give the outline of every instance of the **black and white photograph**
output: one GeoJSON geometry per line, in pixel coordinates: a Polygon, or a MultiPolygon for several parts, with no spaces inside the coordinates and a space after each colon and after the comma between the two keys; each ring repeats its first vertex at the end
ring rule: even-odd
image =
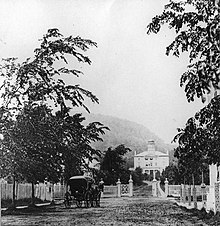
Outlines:
{"type": "Polygon", "coordinates": [[[0,0],[0,226],[21,226],[25,225],[70,226],[194,226],[220,225],[220,0],[0,0]]]}

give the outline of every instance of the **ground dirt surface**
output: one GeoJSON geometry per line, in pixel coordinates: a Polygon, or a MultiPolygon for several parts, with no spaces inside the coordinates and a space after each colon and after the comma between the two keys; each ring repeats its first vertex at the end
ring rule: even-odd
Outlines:
{"type": "Polygon", "coordinates": [[[151,197],[149,188],[145,186],[140,189],[137,189],[133,197],[111,198],[101,198],[101,207],[91,208],[78,208],[74,206],[67,209],[62,205],[58,205],[51,207],[47,207],[41,211],[34,211],[30,212],[26,211],[20,211],[15,215],[6,215],[2,217],[2,226],[7,225],[54,225],[65,226],[80,225],[84,226],[95,225],[130,226],[134,225],[153,226],[173,225],[177,226],[204,225],[220,225],[218,222],[211,222],[204,220],[196,213],[179,207],[171,200],[151,197]]]}

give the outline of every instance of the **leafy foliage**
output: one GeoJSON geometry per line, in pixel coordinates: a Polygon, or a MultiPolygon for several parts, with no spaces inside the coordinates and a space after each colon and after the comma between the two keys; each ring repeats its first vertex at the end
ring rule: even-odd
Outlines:
{"type": "Polygon", "coordinates": [[[82,72],[74,69],[70,69],[67,67],[68,59],[73,58],[80,62],[91,64],[91,62],[89,58],[82,53],[87,51],[90,46],[96,46],[98,45],[90,40],[70,36],[65,38],[57,29],[49,29],[46,35],[44,35],[39,48],[35,49],[35,54],[33,59],[29,58],[22,63],[18,63],[16,58],[3,59],[3,63],[0,67],[0,74],[4,80],[1,89],[3,92],[2,97],[4,101],[4,106],[11,109],[23,108],[25,101],[48,103],[49,100],[53,101],[55,106],[59,106],[62,112],[68,109],[67,102],[71,103],[73,107],[78,106],[82,106],[89,112],[88,108],[84,105],[84,96],[88,97],[91,101],[98,103],[98,98],[89,91],[77,85],[66,84],[64,80],[60,78],[64,75],[72,75],[78,77],[82,72]],[[62,64],[63,61],[64,67],[62,64]]]}
{"type": "Polygon", "coordinates": [[[172,53],[175,56],[179,57],[182,52],[189,52],[189,62],[188,69],[181,77],[180,85],[185,87],[185,91],[188,101],[193,101],[195,96],[200,97],[204,97],[204,94],[209,93],[211,88],[219,89],[220,65],[220,5],[219,1],[202,0],[193,0],[177,1],[170,0],[169,4],[165,5],[163,13],[154,17],[148,27],[147,33],[157,33],[160,31],[162,24],[168,24],[169,28],[175,30],[177,34],[174,41],[167,47],[166,54],[168,55],[172,53]]]}
{"type": "Polygon", "coordinates": [[[141,185],[144,179],[144,176],[143,171],[141,167],[137,167],[132,173],[132,177],[133,181],[134,184],[139,186],[140,185],[141,185]]]}
{"type": "Polygon", "coordinates": [[[207,164],[215,164],[220,165],[220,157],[219,149],[220,139],[219,134],[220,102],[220,96],[218,95],[212,99],[210,103],[195,114],[196,115],[188,120],[184,129],[179,129],[179,134],[174,138],[179,144],[175,151],[175,155],[179,160],[178,165],[184,172],[186,176],[189,173],[200,173],[200,176],[202,171],[207,171],[207,164]]]}
{"type": "Polygon", "coordinates": [[[123,145],[120,145],[113,149],[111,147],[105,152],[103,160],[101,162],[100,169],[103,175],[102,174],[105,184],[115,184],[120,177],[121,182],[123,183],[127,183],[129,179],[130,172],[126,167],[126,161],[123,156],[129,151],[131,150],[123,145]]]}
{"type": "Polygon", "coordinates": [[[74,107],[84,107],[88,112],[89,110],[84,104],[84,96],[92,101],[98,103],[98,98],[89,91],[83,88],[78,85],[66,84],[64,76],[72,75],[78,77],[82,72],[78,70],[68,68],[67,65],[71,57],[76,61],[91,64],[90,59],[83,54],[92,46],[97,46],[95,42],[77,37],[65,37],[60,33],[58,29],[50,29],[43,37],[39,48],[35,49],[33,58],[28,58],[23,63],[18,63],[16,58],[12,58],[4,59],[0,67],[1,75],[3,79],[3,83],[0,88],[2,93],[1,97],[3,101],[0,113],[0,130],[4,137],[1,149],[1,173],[5,175],[9,173],[18,181],[18,177],[32,183],[32,193],[34,192],[33,185],[38,181],[42,181],[46,178],[53,182],[57,182],[61,177],[66,181],[70,176],[81,173],[83,168],[88,167],[86,160],[91,160],[94,155],[99,155],[99,151],[91,147],[91,143],[95,141],[102,141],[100,136],[108,128],[97,122],[90,123],[85,127],[82,122],[86,119],[80,114],[71,115],[70,110],[74,107]]]}
{"type": "Polygon", "coordinates": [[[168,166],[167,166],[163,172],[162,173],[163,182],[166,177],[169,182],[169,184],[179,184],[183,183],[183,177],[180,173],[177,165],[172,164],[168,166]]]}

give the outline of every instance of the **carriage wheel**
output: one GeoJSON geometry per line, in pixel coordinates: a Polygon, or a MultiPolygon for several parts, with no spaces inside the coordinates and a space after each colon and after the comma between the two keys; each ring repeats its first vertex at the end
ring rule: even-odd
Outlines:
{"type": "Polygon", "coordinates": [[[92,205],[91,195],[88,193],[84,196],[86,197],[85,202],[85,206],[88,208],[90,208],[92,205]]]}
{"type": "Polygon", "coordinates": [[[92,207],[96,207],[97,206],[97,202],[96,199],[94,200],[92,200],[92,207]]]}
{"type": "Polygon", "coordinates": [[[80,200],[76,200],[76,206],[80,208],[81,206],[82,208],[82,201],[80,200]]]}
{"type": "Polygon", "coordinates": [[[69,208],[71,205],[70,204],[70,200],[65,199],[64,202],[65,208],[69,208]]]}

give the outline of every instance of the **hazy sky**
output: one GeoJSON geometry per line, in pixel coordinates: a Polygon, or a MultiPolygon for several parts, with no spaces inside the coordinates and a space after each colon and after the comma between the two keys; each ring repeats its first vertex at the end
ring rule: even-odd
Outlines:
{"type": "Polygon", "coordinates": [[[152,17],[162,11],[166,0],[45,0],[0,0],[0,57],[18,57],[22,59],[33,55],[33,50],[40,45],[38,41],[49,28],[57,28],[65,35],[73,35],[91,39],[98,43],[98,48],[93,48],[87,52],[93,63],[89,66],[81,64],[76,66],[84,72],[82,78],[73,81],[95,93],[100,101],[99,105],[89,104],[90,112],[116,116],[140,123],[147,127],[169,144],[176,133],[176,128],[184,126],[187,119],[191,116],[202,106],[200,100],[189,104],[186,99],[183,89],[178,86],[181,73],[186,69],[187,59],[186,54],[178,59],[172,56],[167,57],[164,50],[174,37],[175,33],[164,27],[159,34],[146,35],[146,27],[152,17]]]}

